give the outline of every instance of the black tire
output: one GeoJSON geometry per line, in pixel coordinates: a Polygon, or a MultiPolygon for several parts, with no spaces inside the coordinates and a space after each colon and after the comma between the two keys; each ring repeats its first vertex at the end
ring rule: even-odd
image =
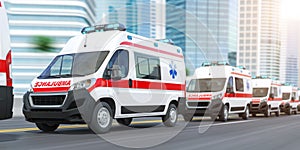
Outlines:
{"type": "Polygon", "coordinates": [[[177,107],[174,104],[170,104],[169,109],[168,107],[167,113],[166,115],[162,117],[163,124],[168,127],[174,127],[176,125],[178,117],[177,107]]]}
{"type": "Polygon", "coordinates": [[[254,113],[252,113],[252,117],[256,117],[256,114],[254,113]]]}
{"type": "Polygon", "coordinates": [[[228,121],[229,111],[228,105],[223,105],[223,106],[220,112],[219,119],[219,120],[224,122],[228,121]]]}
{"type": "Polygon", "coordinates": [[[276,117],[279,117],[280,115],[280,109],[279,107],[277,112],[275,112],[276,117]]]}
{"type": "Polygon", "coordinates": [[[286,114],[289,115],[293,114],[292,113],[292,108],[290,106],[290,108],[286,110],[286,114]]]}
{"type": "Polygon", "coordinates": [[[294,111],[294,115],[297,115],[297,107],[294,111]]]}
{"type": "Polygon", "coordinates": [[[193,114],[185,114],[181,115],[183,116],[185,122],[189,122],[193,120],[193,114]]]}
{"type": "Polygon", "coordinates": [[[271,114],[269,106],[268,107],[265,111],[264,114],[265,117],[270,117],[271,115],[271,114]]]}
{"type": "Polygon", "coordinates": [[[129,126],[131,123],[133,119],[131,118],[119,118],[121,119],[116,119],[116,120],[120,125],[129,126]]]}
{"type": "Polygon", "coordinates": [[[93,115],[89,124],[89,128],[92,129],[93,132],[97,134],[100,134],[108,132],[111,129],[113,117],[112,116],[113,112],[110,106],[105,102],[99,102],[94,109],[93,115]]]}
{"type": "Polygon", "coordinates": [[[36,123],[36,126],[41,130],[45,132],[52,132],[56,130],[59,126],[59,124],[55,124],[41,123],[36,123]]]}
{"type": "Polygon", "coordinates": [[[246,110],[245,111],[242,115],[242,119],[244,120],[248,120],[249,119],[250,111],[249,113],[249,108],[250,107],[246,106],[246,110]]]}

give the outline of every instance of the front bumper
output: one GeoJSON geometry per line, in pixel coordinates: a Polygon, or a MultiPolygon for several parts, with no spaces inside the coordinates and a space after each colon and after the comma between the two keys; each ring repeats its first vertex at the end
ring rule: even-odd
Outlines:
{"type": "Polygon", "coordinates": [[[258,104],[254,104],[252,101],[250,104],[250,113],[264,113],[266,110],[267,112],[268,106],[267,102],[261,102],[258,104]]]}
{"type": "MultiPolygon", "coordinates": [[[[62,123],[66,124],[77,123],[87,123],[89,122],[93,112],[93,109],[95,105],[95,100],[94,100],[86,89],[81,89],[73,91],[68,91],[68,92],[64,101],[63,105],[59,107],[51,107],[51,105],[41,106],[43,107],[32,106],[30,100],[30,94],[34,94],[29,92],[28,92],[24,95],[23,100],[24,103],[23,108],[23,113],[27,121],[31,122],[40,123],[62,123]]],[[[36,94],[40,94],[38,93],[33,93],[36,94]]]]}
{"type": "Polygon", "coordinates": [[[188,106],[188,102],[190,102],[185,99],[187,98],[181,98],[179,101],[179,114],[192,114],[195,116],[215,116],[219,115],[220,112],[224,104],[223,104],[222,100],[218,99],[212,100],[207,104],[204,104],[208,106],[206,107],[197,107],[199,106],[203,106],[203,103],[208,103],[206,102],[200,102],[202,101],[192,102],[194,103],[198,103],[194,106],[196,107],[192,107],[188,106]]]}

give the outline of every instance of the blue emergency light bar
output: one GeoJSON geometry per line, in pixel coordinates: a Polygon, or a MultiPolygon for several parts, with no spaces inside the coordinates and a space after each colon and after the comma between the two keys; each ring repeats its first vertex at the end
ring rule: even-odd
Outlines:
{"type": "Polygon", "coordinates": [[[110,31],[117,30],[122,31],[126,31],[126,27],[123,24],[117,23],[113,24],[109,24],[97,25],[88,27],[84,27],[81,31],[82,34],[86,34],[96,32],[101,32],[110,31]]]}

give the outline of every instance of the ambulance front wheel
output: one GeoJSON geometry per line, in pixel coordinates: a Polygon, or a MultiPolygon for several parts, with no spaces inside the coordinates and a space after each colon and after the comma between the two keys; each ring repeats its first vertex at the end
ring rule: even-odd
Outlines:
{"type": "Polygon", "coordinates": [[[226,122],[228,119],[229,114],[229,110],[228,105],[223,105],[223,106],[220,113],[219,118],[220,121],[226,122]]]}
{"type": "Polygon", "coordinates": [[[54,124],[50,123],[52,124],[48,123],[36,123],[36,126],[41,130],[45,132],[52,132],[56,130],[59,126],[59,124],[54,124]]]}
{"type": "Polygon", "coordinates": [[[116,120],[120,125],[129,126],[131,124],[132,120],[132,118],[119,118],[121,119],[116,119],[116,120]]]}
{"type": "Polygon", "coordinates": [[[105,102],[101,102],[97,104],[94,110],[91,121],[89,124],[89,128],[93,130],[92,131],[96,133],[96,134],[100,134],[108,132],[111,128],[112,124],[112,119],[113,121],[112,114],[113,114],[112,111],[111,107],[105,102]]]}
{"type": "Polygon", "coordinates": [[[279,107],[277,112],[275,112],[275,116],[278,117],[279,117],[281,112],[280,113],[280,109],[279,107]]]}
{"type": "Polygon", "coordinates": [[[174,104],[170,104],[170,106],[169,107],[166,115],[162,117],[163,124],[168,127],[174,127],[176,124],[178,116],[177,108],[174,104]]]}

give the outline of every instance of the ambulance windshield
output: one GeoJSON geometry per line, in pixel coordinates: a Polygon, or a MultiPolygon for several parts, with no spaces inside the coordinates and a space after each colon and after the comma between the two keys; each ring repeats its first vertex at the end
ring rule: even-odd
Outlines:
{"type": "Polygon", "coordinates": [[[91,52],[81,53],[72,54],[60,55],[54,58],[53,60],[50,64],[42,73],[38,78],[40,79],[55,78],[63,78],[78,77],[82,76],[89,75],[96,72],[99,69],[109,52],[107,51],[99,51],[95,52],[91,52]]]}
{"type": "Polygon", "coordinates": [[[266,97],[268,94],[269,88],[253,88],[253,97],[266,97]]]}
{"type": "Polygon", "coordinates": [[[226,78],[212,78],[208,79],[195,79],[191,80],[189,85],[187,89],[187,92],[218,92],[223,90],[224,89],[225,81],[226,83],[226,78]]]}
{"type": "Polygon", "coordinates": [[[290,93],[282,93],[282,100],[289,100],[290,98],[290,93]]]}

